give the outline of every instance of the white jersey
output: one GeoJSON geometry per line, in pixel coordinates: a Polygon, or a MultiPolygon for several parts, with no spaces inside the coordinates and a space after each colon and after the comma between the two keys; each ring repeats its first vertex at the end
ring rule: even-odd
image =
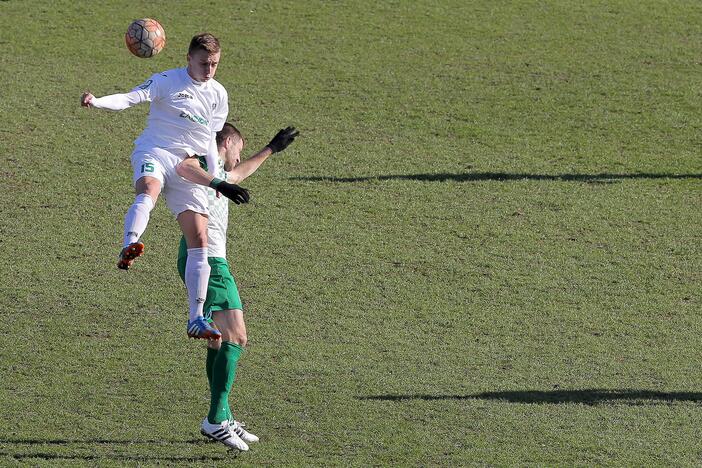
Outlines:
{"type": "MultiPolygon", "coordinates": [[[[216,193],[213,189],[208,189],[208,207],[209,211],[208,226],[208,257],[215,257],[226,258],[226,246],[228,222],[229,199],[223,196],[217,198],[216,193]]],[[[216,177],[225,180],[227,175],[224,169],[224,162],[221,158],[217,158],[217,167],[214,173],[216,177]]]]}
{"type": "Polygon", "coordinates": [[[206,155],[211,148],[214,133],[222,129],[228,114],[228,97],[225,88],[214,79],[203,82],[192,80],[185,67],[155,74],[131,92],[138,93],[140,102],[151,102],[146,128],[134,142],[136,149],[144,149],[156,147],[186,151],[190,155],[206,155]]]}

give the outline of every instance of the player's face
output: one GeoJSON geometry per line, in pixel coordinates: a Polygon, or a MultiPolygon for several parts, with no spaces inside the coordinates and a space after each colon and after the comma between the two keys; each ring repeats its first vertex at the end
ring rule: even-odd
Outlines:
{"type": "Polygon", "coordinates": [[[235,167],[240,163],[240,154],[244,147],[244,143],[242,139],[238,139],[234,140],[231,136],[230,139],[230,144],[227,148],[225,161],[228,161],[231,165],[230,169],[225,167],[225,170],[231,170],[235,167]]]}
{"type": "Polygon", "coordinates": [[[211,54],[204,50],[199,49],[187,55],[188,63],[188,72],[193,79],[201,82],[205,82],[213,78],[214,78],[220,58],[220,52],[211,54]]]}

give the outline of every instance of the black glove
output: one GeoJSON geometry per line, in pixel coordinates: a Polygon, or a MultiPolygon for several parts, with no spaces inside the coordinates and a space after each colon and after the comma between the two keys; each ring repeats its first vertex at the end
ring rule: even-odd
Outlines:
{"type": "Polygon", "coordinates": [[[290,126],[286,128],[279,131],[273,138],[267,147],[271,149],[273,153],[276,153],[284,150],[287,146],[293,142],[295,137],[299,135],[299,130],[298,132],[295,128],[290,126]]]}
{"type": "Polygon", "coordinates": [[[249,194],[247,190],[235,184],[230,183],[222,181],[213,187],[213,188],[232,201],[237,204],[248,203],[250,198],[249,194]]]}

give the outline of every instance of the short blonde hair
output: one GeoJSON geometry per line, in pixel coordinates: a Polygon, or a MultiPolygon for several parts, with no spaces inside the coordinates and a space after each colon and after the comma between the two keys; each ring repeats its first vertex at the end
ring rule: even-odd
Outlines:
{"type": "Polygon", "coordinates": [[[191,40],[188,51],[188,54],[192,54],[194,52],[198,50],[203,50],[210,54],[220,52],[220,45],[219,41],[216,37],[209,33],[201,33],[194,36],[191,40]]]}

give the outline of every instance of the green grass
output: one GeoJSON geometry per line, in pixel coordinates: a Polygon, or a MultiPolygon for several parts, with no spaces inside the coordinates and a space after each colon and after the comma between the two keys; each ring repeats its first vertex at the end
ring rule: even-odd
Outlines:
{"type": "Polygon", "coordinates": [[[3,71],[0,140],[0,257],[4,258],[0,291],[0,465],[65,466],[121,465],[434,466],[576,465],[697,466],[702,462],[701,288],[702,280],[702,161],[699,154],[702,123],[702,5],[692,1],[548,1],[236,2],[152,1],[141,10],[132,2],[0,1],[0,67],[3,71]],[[240,365],[232,405],[238,418],[248,422],[263,441],[234,460],[219,446],[202,442],[197,427],[208,405],[203,345],[185,339],[186,296],[175,269],[178,227],[161,201],[146,232],[147,254],[128,275],[114,269],[126,209],[133,199],[129,155],[146,117],[146,107],[115,114],[78,108],[78,97],[87,88],[100,95],[127,90],[155,72],[182,65],[189,37],[204,29],[219,35],[224,48],[217,79],[229,89],[231,115],[247,137],[249,155],[284,125],[298,125],[302,137],[243,184],[252,190],[252,204],[232,208],[229,252],[245,303],[250,346],[240,365]],[[132,18],[154,16],[164,24],[169,44],[159,57],[140,61],[127,53],[122,36],[132,18]]]}

